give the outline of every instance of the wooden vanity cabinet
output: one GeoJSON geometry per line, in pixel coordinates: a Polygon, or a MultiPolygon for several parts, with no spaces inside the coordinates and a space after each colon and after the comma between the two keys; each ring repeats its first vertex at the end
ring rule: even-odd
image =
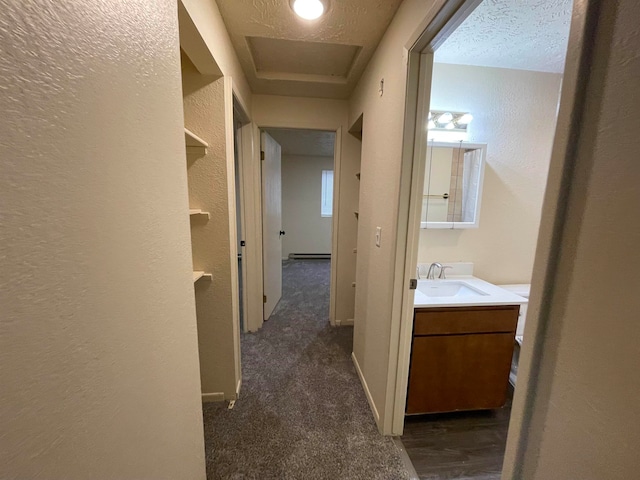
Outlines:
{"type": "Polygon", "coordinates": [[[415,309],[406,414],[417,414],[501,408],[507,400],[508,383],[515,338],[515,333],[519,311],[519,305],[506,306],[452,307],[415,309]]]}

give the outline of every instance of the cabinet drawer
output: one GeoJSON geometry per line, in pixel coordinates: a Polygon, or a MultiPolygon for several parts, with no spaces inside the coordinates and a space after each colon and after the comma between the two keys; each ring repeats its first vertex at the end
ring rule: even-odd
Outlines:
{"type": "Polygon", "coordinates": [[[508,306],[466,307],[456,307],[416,309],[414,323],[414,336],[457,334],[509,332],[515,333],[519,311],[519,305],[506,305],[508,306]]]}

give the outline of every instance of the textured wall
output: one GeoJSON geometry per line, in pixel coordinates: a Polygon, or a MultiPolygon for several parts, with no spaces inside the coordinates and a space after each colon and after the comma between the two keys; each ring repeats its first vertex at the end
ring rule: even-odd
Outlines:
{"type": "Polygon", "coordinates": [[[488,144],[479,229],[452,230],[421,229],[418,261],[423,263],[435,261],[447,262],[464,261],[475,263],[475,275],[494,283],[530,283],[543,199],[553,138],[561,77],[557,74],[505,69],[442,64],[434,64],[431,104],[435,110],[470,111],[475,118],[469,126],[469,141],[488,144]]]}
{"type": "Polygon", "coordinates": [[[348,133],[347,102],[340,100],[331,100],[261,95],[253,95],[253,120],[259,127],[282,127],[336,131],[341,128],[341,136],[336,138],[336,142],[340,142],[341,150],[340,183],[340,196],[339,203],[340,215],[337,235],[338,239],[338,254],[334,264],[337,269],[337,276],[335,302],[335,319],[341,321],[353,318],[354,298],[354,290],[351,285],[355,276],[355,257],[353,253],[356,225],[353,214],[354,206],[354,196],[357,196],[357,181],[353,173],[359,163],[358,148],[358,141],[348,133]]]}
{"type": "MultiPolygon", "coordinates": [[[[530,309],[534,321],[528,320],[525,338],[535,338],[536,342],[524,343],[520,364],[528,371],[532,355],[536,358],[529,382],[516,389],[504,477],[510,479],[548,479],[621,480],[638,477],[638,448],[640,444],[640,411],[637,404],[640,393],[638,370],[640,327],[637,316],[640,309],[639,282],[640,206],[640,166],[638,162],[640,119],[636,113],[640,108],[636,79],[640,77],[640,31],[637,20],[640,16],[640,4],[634,0],[601,3],[596,33],[587,32],[587,41],[594,44],[592,62],[578,77],[588,84],[584,97],[577,104],[584,107],[584,117],[572,118],[561,107],[559,122],[577,126],[567,161],[561,149],[554,149],[541,231],[540,254],[536,259],[530,309]],[[548,258],[549,243],[555,256],[548,258]],[[539,288],[546,280],[546,289],[539,288]]],[[[568,66],[577,61],[578,47],[569,48],[568,66]]],[[[576,11],[581,18],[585,2],[576,1],[576,11]]],[[[565,74],[565,92],[570,93],[572,83],[565,74]]]]}
{"type": "Polygon", "coordinates": [[[391,338],[391,321],[399,194],[407,69],[405,44],[423,20],[433,14],[436,5],[441,5],[443,0],[404,0],[350,99],[350,120],[354,121],[364,113],[360,193],[359,205],[360,217],[358,228],[358,264],[356,276],[354,351],[381,419],[387,414],[387,391],[389,371],[389,353],[391,338]],[[382,226],[382,242],[380,248],[375,247],[375,229],[382,226]],[[379,82],[384,78],[384,96],[379,96],[379,82]]]}
{"type": "Polygon", "coordinates": [[[0,129],[0,369],[0,464],[3,478],[113,479],[118,478],[201,479],[205,477],[195,312],[191,268],[176,6],[174,1],[124,2],[24,2],[0,1],[0,83],[2,87],[0,129]]]}
{"type": "Polygon", "coordinates": [[[223,393],[226,399],[235,399],[237,387],[241,377],[239,358],[239,314],[235,177],[233,150],[233,140],[227,141],[228,128],[233,129],[231,101],[231,93],[228,82],[221,78],[209,83],[211,78],[201,76],[183,55],[183,83],[185,126],[209,144],[206,155],[200,158],[188,156],[189,207],[201,209],[210,213],[211,219],[206,221],[201,217],[192,220],[193,269],[212,273],[213,277],[211,281],[204,279],[196,283],[195,289],[198,318],[198,334],[201,378],[203,398],[208,399],[207,395],[223,393]]]}
{"type": "Polygon", "coordinates": [[[193,20],[200,34],[215,58],[216,62],[224,76],[233,78],[235,93],[249,115],[251,107],[251,90],[232,44],[217,4],[215,0],[181,0],[184,6],[193,20]]]}
{"type": "Polygon", "coordinates": [[[282,250],[283,258],[287,258],[290,253],[331,253],[332,229],[332,217],[321,217],[322,170],[333,170],[334,157],[328,157],[282,155],[282,226],[286,233],[282,242],[282,250]]]}

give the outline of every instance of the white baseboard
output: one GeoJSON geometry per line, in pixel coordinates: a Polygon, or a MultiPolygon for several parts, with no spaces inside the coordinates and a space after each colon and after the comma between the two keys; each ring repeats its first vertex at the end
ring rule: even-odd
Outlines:
{"type": "Polygon", "coordinates": [[[204,403],[217,402],[221,402],[225,401],[225,397],[224,393],[220,392],[216,392],[218,393],[203,393],[202,396],[202,402],[204,403]]]}
{"type": "Polygon", "coordinates": [[[239,397],[242,384],[242,378],[238,379],[235,395],[235,399],[236,401],[239,397]]]}
{"type": "Polygon", "coordinates": [[[236,389],[234,393],[227,395],[223,392],[209,393],[202,393],[202,403],[218,402],[222,402],[226,401],[237,400],[239,397],[242,383],[242,379],[239,379],[237,383],[236,389]]]}
{"type": "Polygon", "coordinates": [[[349,319],[345,320],[336,320],[335,323],[336,326],[354,326],[354,319],[349,319]]]}
{"type": "Polygon", "coordinates": [[[379,424],[380,417],[372,397],[369,388],[361,370],[359,364],[355,355],[352,351],[352,359],[364,391],[369,404],[373,414],[375,418],[376,424],[379,424]]]}

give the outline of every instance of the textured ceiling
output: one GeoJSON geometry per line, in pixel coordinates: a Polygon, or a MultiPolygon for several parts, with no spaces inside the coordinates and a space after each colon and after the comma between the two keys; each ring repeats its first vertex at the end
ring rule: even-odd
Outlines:
{"type": "Polygon", "coordinates": [[[327,98],[347,98],[355,86],[402,0],[328,0],[328,10],[319,20],[307,21],[298,18],[292,11],[289,0],[216,0],[237,54],[254,93],[327,98]]]}
{"type": "Polygon", "coordinates": [[[333,157],[334,153],[335,132],[311,130],[270,128],[265,130],[282,146],[282,155],[328,156],[333,157]]]}
{"type": "Polygon", "coordinates": [[[262,78],[266,74],[291,73],[307,75],[325,75],[341,77],[346,81],[349,71],[359,52],[361,47],[346,45],[316,42],[284,40],[259,37],[247,37],[258,78],[262,78]],[[286,55],[281,54],[286,51],[286,55]]]}
{"type": "Polygon", "coordinates": [[[442,63],[460,64],[517,69],[559,73],[563,73],[572,9],[573,0],[484,0],[453,34],[436,51],[434,61],[442,63]]]}

